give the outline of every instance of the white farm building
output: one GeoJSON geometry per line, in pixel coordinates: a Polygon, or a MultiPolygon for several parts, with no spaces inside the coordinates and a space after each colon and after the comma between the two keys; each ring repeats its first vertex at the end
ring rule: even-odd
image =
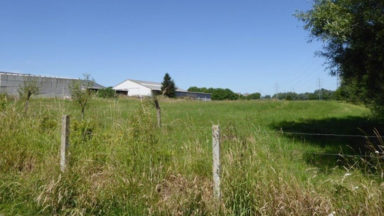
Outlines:
{"type": "MultiPolygon", "coordinates": [[[[147,81],[143,81],[128,79],[112,88],[117,92],[117,93],[135,97],[149,97],[155,95],[160,95],[161,93],[161,83],[151,82],[147,81]]],[[[176,97],[186,97],[195,99],[200,100],[208,101],[211,100],[211,94],[207,93],[193,92],[189,92],[185,90],[178,88],[176,88],[176,97]]]]}

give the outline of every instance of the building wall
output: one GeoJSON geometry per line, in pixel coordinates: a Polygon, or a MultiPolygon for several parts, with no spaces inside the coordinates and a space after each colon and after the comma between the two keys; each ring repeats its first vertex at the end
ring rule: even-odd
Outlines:
{"type": "Polygon", "coordinates": [[[152,96],[152,92],[151,89],[148,88],[131,81],[129,80],[127,80],[122,83],[121,83],[116,86],[112,88],[115,90],[128,91],[128,96],[144,97],[151,96],[152,96]]]}
{"type": "Polygon", "coordinates": [[[18,89],[24,86],[24,79],[27,82],[31,80],[37,82],[39,89],[39,97],[70,97],[70,86],[74,80],[74,79],[55,78],[51,77],[47,77],[31,76],[29,75],[0,73],[0,93],[5,93],[12,96],[18,96],[18,89]]]}
{"type": "MultiPolygon", "coordinates": [[[[149,86],[145,86],[141,84],[134,81],[128,80],[125,81],[113,87],[114,90],[119,91],[128,91],[127,95],[129,96],[144,97],[148,97],[154,95],[159,95],[162,93],[159,89],[161,85],[162,84],[157,84],[149,86]],[[152,87],[155,86],[155,88],[152,87]]],[[[175,93],[176,93],[176,97],[183,98],[181,97],[189,98],[206,101],[210,101],[211,99],[211,94],[206,93],[194,92],[186,92],[188,91],[178,89],[175,93]]],[[[138,81],[141,82],[145,82],[143,81],[138,81]]]]}

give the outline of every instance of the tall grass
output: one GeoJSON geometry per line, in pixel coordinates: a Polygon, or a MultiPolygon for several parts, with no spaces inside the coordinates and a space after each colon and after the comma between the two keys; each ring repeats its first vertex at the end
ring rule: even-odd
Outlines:
{"type": "Polygon", "coordinates": [[[280,122],[314,119],[320,120],[331,117],[344,118],[352,116],[366,118],[369,114],[366,109],[358,106],[333,102],[208,102],[161,100],[165,126],[157,129],[155,111],[151,102],[125,99],[98,99],[92,101],[85,120],[81,120],[79,111],[70,101],[47,99],[32,100],[28,113],[21,112],[22,105],[8,101],[0,111],[0,213],[7,215],[327,215],[333,213],[337,215],[382,215],[384,211],[384,185],[376,172],[367,172],[350,164],[329,163],[325,168],[304,159],[307,152],[339,151],[336,146],[319,146],[313,141],[287,137],[274,132],[274,126],[280,122]],[[222,126],[222,200],[218,204],[212,197],[211,126],[214,122],[222,126]],[[60,121],[63,113],[71,114],[71,127],[68,170],[61,174],[59,167],[60,121]]]}

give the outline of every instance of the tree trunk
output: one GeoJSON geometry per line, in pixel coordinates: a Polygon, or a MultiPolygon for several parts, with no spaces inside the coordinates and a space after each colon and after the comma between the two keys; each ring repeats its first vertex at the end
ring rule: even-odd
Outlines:
{"type": "Polygon", "coordinates": [[[161,109],[157,98],[155,96],[154,101],[157,112],[157,124],[160,129],[161,127],[161,109]]]}
{"type": "Polygon", "coordinates": [[[32,94],[30,91],[28,91],[26,99],[25,104],[24,112],[26,113],[28,111],[29,101],[32,94]]]}
{"type": "Polygon", "coordinates": [[[29,104],[29,99],[26,99],[25,103],[24,112],[27,113],[29,104]]]}
{"type": "Polygon", "coordinates": [[[81,117],[83,121],[84,119],[85,113],[84,115],[85,111],[85,108],[83,108],[85,107],[81,108],[81,117]]]}

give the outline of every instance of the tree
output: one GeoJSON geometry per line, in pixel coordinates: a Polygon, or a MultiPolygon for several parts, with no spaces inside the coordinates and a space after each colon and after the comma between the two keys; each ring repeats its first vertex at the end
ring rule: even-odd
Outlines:
{"type": "Polygon", "coordinates": [[[187,91],[192,92],[199,92],[206,93],[210,93],[212,92],[208,92],[208,89],[204,87],[200,88],[195,86],[193,86],[187,89],[189,90],[187,91]]]}
{"type": "Polygon", "coordinates": [[[21,86],[18,90],[18,91],[20,98],[21,99],[25,101],[24,111],[27,112],[29,104],[29,101],[32,95],[38,94],[39,92],[38,80],[35,78],[30,77],[26,77],[23,82],[23,86],[21,86]]]}
{"type": "Polygon", "coordinates": [[[166,73],[163,80],[161,89],[162,95],[164,95],[168,97],[173,98],[177,95],[175,93],[176,89],[175,84],[174,82],[168,73],[166,73]]]}
{"type": "Polygon", "coordinates": [[[266,95],[261,98],[263,99],[271,99],[271,96],[270,95],[266,95]]]}
{"type": "Polygon", "coordinates": [[[239,94],[234,93],[233,91],[227,88],[226,89],[218,88],[213,90],[211,96],[213,101],[214,100],[235,100],[239,99],[239,94]]]}
{"type": "Polygon", "coordinates": [[[92,96],[90,89],[93,85],[94,81],[91,78],[89,74],[83,74],[84,78],[74,81],[73,82],[70,87],[71,92],[71,96],[73,103],[79,106],[81,110],[81,116],[83,120],[85,115],[85,110],[88,104],[88,103],[92,96]]]}
{"type": "Polygon", "coordinates": [[[281,100],[320,100],[318,99],[325,100],[333,100],[337,99],[340,100],[341,98],[341,93],[336,94],[336,92],[331,90],[323,89],[318,89],[311,93],[311,92],[300,93],[292,92],[281,92],[274,95],[273,94],[273,98],[281,100]],[[322,95],[321,96],[321,97],[318,96],[322,95]]]}
{"type": "Polygon", "coordinates": [[[245,97],[247,100],[256,100],[261,98],[261,94],[257,92],[255,93],[250,94],[245,97]]]}
{"type": "Polygon", "coordinates": [[[211,95],[211,99],[214,100],[235,100],[239,99],[240,95],[233,92],[233,91],[227,88],[226,89],[220,88],[207,88],[203,87],[203,88],[194,87],[190,87],[188,90],[188,91],[193,92],[197,92],[210,93],[211,95]]]}
{"type": "Polygon", "coordinates": [[[305,29],[309,30],[313,37],[324,42],[324,49],[320,54],[326,58],[332,75],[340,76],[342,89],[346,89],[349,95],[358,95],[361,101],[369,105],[376,114],[384,116],[384,12],[384,0],[315,0],[312,10],[297,13],[296,16],[305,23],[305,29]]]}

